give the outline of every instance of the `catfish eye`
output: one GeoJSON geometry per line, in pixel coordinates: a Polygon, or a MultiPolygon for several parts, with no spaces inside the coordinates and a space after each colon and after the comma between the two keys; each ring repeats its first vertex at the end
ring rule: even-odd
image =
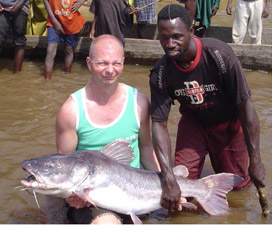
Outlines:
{"type": "Polygon", "coordinates": [[[54,163],[51,161],[50,160],[47,164],[47,167],[52,168],[54,168],[54,163]]]}

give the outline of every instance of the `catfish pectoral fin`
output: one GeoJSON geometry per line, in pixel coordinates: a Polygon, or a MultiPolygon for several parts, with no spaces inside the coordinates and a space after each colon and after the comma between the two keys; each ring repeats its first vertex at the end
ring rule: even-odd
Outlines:
{"type": "Polygon", "coordinates": [[[89,188],[86,188],[81,191],[75,192],[75,194],[79,196],[81,198],[87,201],[92,204],[96,209],[97,207],[94,201],[90,198],[89,194],[90,190],[89,188]]]}

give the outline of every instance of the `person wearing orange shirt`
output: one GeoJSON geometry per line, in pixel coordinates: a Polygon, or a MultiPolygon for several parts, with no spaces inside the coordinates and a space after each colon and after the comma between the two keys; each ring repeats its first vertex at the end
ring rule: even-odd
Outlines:
{"type": "Polygon", "coordinates": [[[80,31],[83,27],[86,22],[85,18],[78,12],[78,10],[85,0],[43,0],[45,6],[48,13],[47,24],[47,38],[48,42],[46,59],[45,60],[45,73],[44,75],[47,80],[51,79],[54,62],[54,59],[56,55],[57,47],[58,43],[64,42],[65,46],[65,72],[70,73],[72,67],[73,59],[73,53],[74,49],[78,43],[79,35],[78,35],[80,31]]]}

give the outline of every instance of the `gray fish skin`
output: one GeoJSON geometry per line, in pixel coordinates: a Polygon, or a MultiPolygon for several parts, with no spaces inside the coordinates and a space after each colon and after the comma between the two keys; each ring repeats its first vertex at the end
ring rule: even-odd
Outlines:
{"type": "MultiPolygon", "coordinates": [[[[162,192],[162,184],[161,173],[132,168],[127,165],[131,160],[125,159],[129,149],[127,142],[121,141],[117,141],[105,147],[107,151],[84,151],[76,152],[66,155],[53,155],[25,161],[22,164],[22,168],[29,172],[32,176],[20,181],[24,186],[38,193],[64,198],[75,194],[97,206],[125,214],[130,215],[135,223],[141,223],[136,215],[148,213],[157,209],[162,208],[160,204],[162,192]],[[111,155],[116,149],[120,150],[120,146],[123,148],[120,155],[111,155]],[[112,150],[112,152],[108,154],[112,150]]],[[[224,173],[213,175],[197,180],[186,179],[188,172],[187,168],[183,166],[173,168],[182,193],[182,197],[193,197],[198,201],[205,211],[212,215],[218,215],[227,213],[228,209],[228,204],[226,194],[237,184],[243,180],[237,175],[228,173],[224,173]]]]}

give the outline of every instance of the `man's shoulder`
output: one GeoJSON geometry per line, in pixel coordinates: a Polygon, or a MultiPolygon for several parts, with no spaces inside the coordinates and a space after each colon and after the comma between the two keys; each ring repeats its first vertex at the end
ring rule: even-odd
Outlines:
{"type": "Polygon", "coordinates": [[[137,91],[138,93],[138,89],[134,87],[124,83],[119,83],[121,84],[127,89],[129,94],[133,94],[134,95],[137,91]]]}
{"type": "Polygon", "coordinates": [[[75,105],[75,101],[73,97],[72,96],[71,94],[66,101],[65,101],[60,110],[60,112],[64,113],[68,113],[74,111],[73,108],[74,110],[75,105]]]}
{"type": "Polygon", "coordinates": [[[199,39],[201,42],[205,50],[206,49],[211,49],[209,48],[213,49],[215,48],[223,50],[232,51],[232,48],[226,43],[218,39],[214,38],[199,38],[199,39]]]}
{"type": "Polygon", "coordinates": [[[140,105],[145,105],[149,104],[149,100],[147,95],[141,92],[138,92],[137,95],[137,104],[140,105]]]}
{"type": "Polygon", "coordinates": [[[230,46],[226,43],[220,40],[213,38],[200,38],[201,44],[202,42],[203,49],[208,55],[212,57],[212,58],[220,69],[222,74],[226,73],[228,69],[228,67],[232,65],[234,63],[239,61],[239,60],[235,54],[230,46]]]}
{"type": "Polygon", "coordinates": [[[59,111],[58,112],[56,119],[56,124],[58,124],[60,126],[72,125],[76,119],[76,113],[75,104],[73,99],[70,95],[69,97],[64,103],[61,107],[59,111]]]}
{"type": "Polygon", "coordinates": [[[152,69],[151,72],[154,71],[157,73],[160,72],[158,71],[163,69],[161,68],[166,68],[167,66],[170,62],[166,55],[163,55],[157,62],[152,69]]]}

